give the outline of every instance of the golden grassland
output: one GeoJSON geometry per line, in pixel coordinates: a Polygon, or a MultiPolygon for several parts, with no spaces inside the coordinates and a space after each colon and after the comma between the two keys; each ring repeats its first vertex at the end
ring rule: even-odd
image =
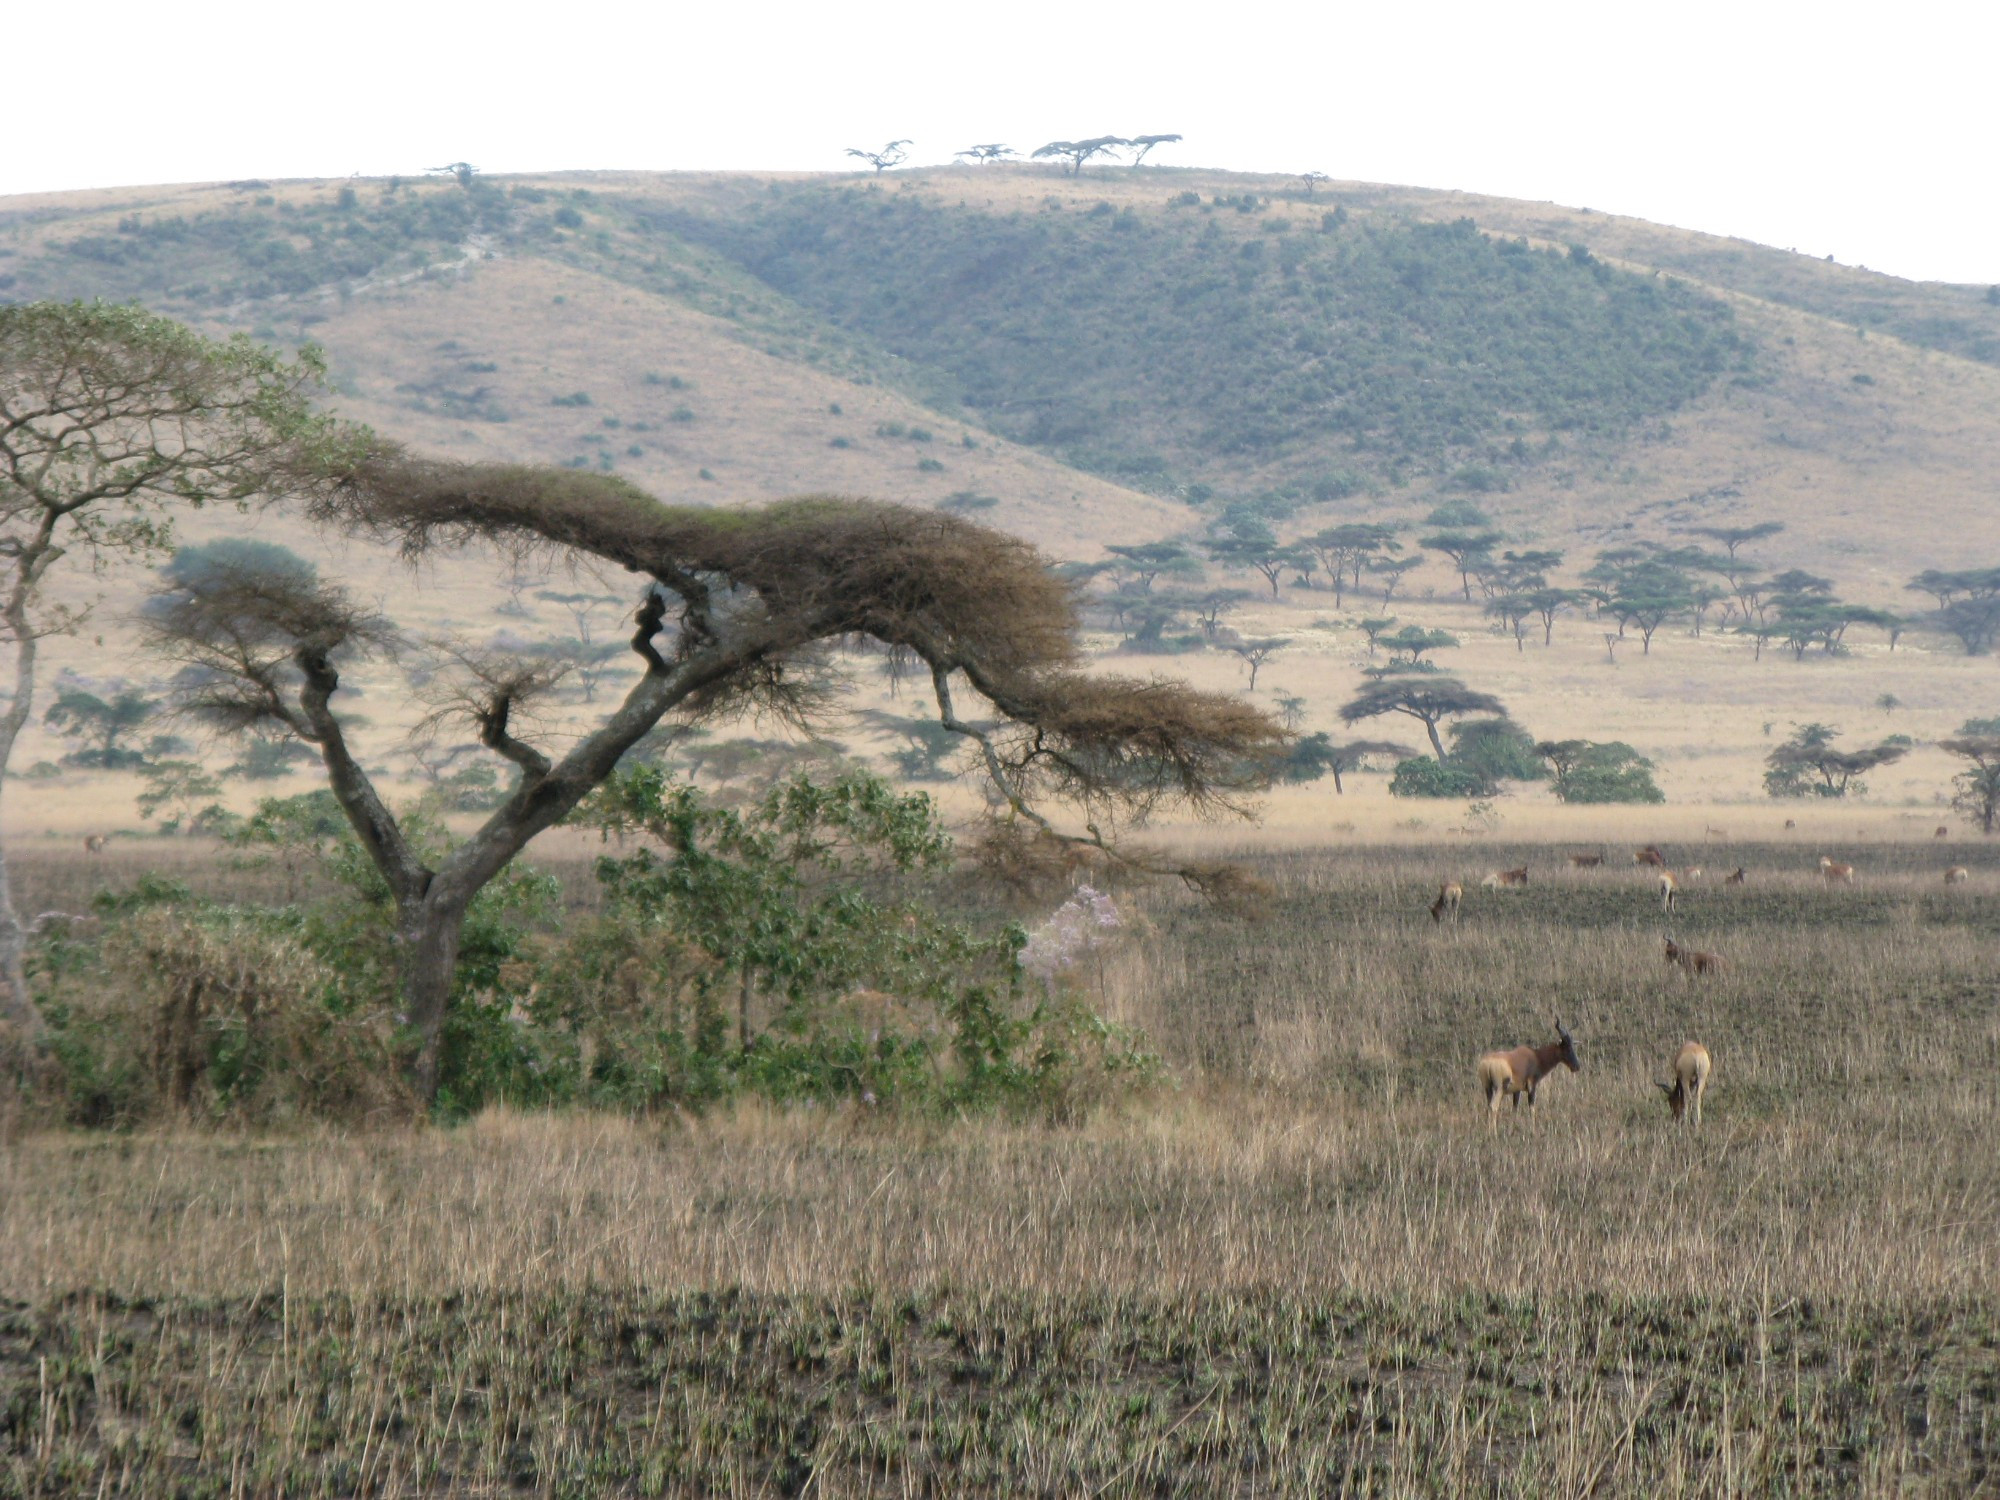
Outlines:
{"type": "MultiPolygon", "coordinates": [[[[1423,905],[1460,846],[1276,851],[1253,860],[1271,890],[1261,922],[1235,923],[1169,891],[1125,892],[1128,937],[1082,984],[1110,1015],[1146,1030],[1168,1070],[1158,1089],[1066,1121],[886,1116],[862,1106],[643,1120],[489,1112],[462,1128],[78,1135],[12,1121],[0,1160],[0,1393],[9,1492],[210,1493],[781,1493],[1966,1494],[2000,1483],[2000,1159],[1993,1151],[2000,1034],[2000,850],[1955,847],[1974,884],[1945,889],[1929,842],[1868,844],[1857,888],[1824,889],[1785,845],[1736,839],[1717,852],[1751,872],[1742,888],[1694,881],[1673,930],[1732,961],[1721,980],[1697,983],[1660,962],[1661,917],[1643,870],[1571,871],[1559,845],[1492,841],[1494,860],[1531,866],[1527,891],[1469,891],[1460,922],[1433,926],[1423,905]],[[1489,1131],[1470,1065],[1483,1047],[1544,1039],[1559,1010],[1583,1061],[1489,1131]],[[1675,1128],[1652,1084],[1689,1035],[1717,1058],[1704,1127],[1675,1128]]],[[[75,856],[27,861],[42,889],[106,877],[75,856]]],[[[180,851],[181,873],[223,888],[244,877],[180,851]]]]}

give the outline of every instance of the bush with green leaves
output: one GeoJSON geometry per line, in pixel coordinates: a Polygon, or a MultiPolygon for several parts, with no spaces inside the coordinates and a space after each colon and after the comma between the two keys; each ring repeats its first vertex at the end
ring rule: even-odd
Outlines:
{"type": "Polygon", "coordinates": [[[1488,795],[1492,788],[1479,773],[1450,761],[1440,762],[1430,757],[1413,757],[1402,761],[1396,767],[1389,789],[1391,796],[1460,800],[1488,795]]]}
{"type": "Polygon", "coordinates": [[[1542,741],[1533,750],[1548,766],[1553,791],[1559,801],[1572,804],[1663,803],[1666,797],[1651,777],[1654,763],[1623,742],[1595,742],[1582,740],[1542,741]]]}

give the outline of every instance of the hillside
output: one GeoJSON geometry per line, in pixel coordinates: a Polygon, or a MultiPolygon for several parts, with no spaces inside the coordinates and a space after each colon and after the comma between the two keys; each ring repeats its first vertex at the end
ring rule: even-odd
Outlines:
{"type": "MultiPolygon", "coordinates": [[[[0,199],[0,298],[133,297],[210,330],[327,348],[341,411],[431,451],[612,470],[673,501],[735,505],[805,491],[860,493],[972,513],[1074,559],[1102,558],[1104,545],[1202,534],[1226,516],[1255,515],[1288,537],[1354,518],[1416,522],[1444,501],[1476,501],[1513,546],[1565,549],[1569,583],[1598,548],[1687,540],[1687,527],[1785,522],[1758,562],[1825,574],[1847,600],[1914,613],[1926,603],[1902,586],[1919,569],[2000,563],[2000,309],[1981,288],[1913,284],[1784,252],[1579,209],[1417,189],[1151,168],[1082,174],[1016,165],[857,177],[588,173],[513,179],[240,183],[0,199]]],[[[1790,671],[1713,632],[1634,659],[1572,620],[1540,662],[1497,635],[1435,557],[1407,579],[1389,611],[1466,639],[1459,665],[1546,732],[1617,734],[1666,759],[1662,780],[1676,800],[1754,797],[1764,722],[1841,714],[1854,729],[1890,686],[1912,713],[1894,726],[1933,736],[2000,704],[1990,659],[1968,660],[1917,634],[1894,653],[1857,633],[1843,658],[1790,671]]],[[[274,517],[253,524],[368,582],[413,629],[462,632],[570,629],[558,579],[497,582],[489,561],[438,567],[412,592],[387,560],[306,539],[274,517]]],[[[1244,605],[1241,628],[1297,638],[1258,689],[1305,695],[1308,728],[1326,728],[1368,657],[1352,620],[1377,605],[1296,587],[1244,605]]],[[[1881,778],[1878,793],[1926,800],[1941,780],[1941,760],[1881,778]]],[[[1236,661],[1209,653],[1170,664],[1218,686],[1238,681],[1236,661]]],[[[102,657],[58,641],[54,661],[102,679],[102,657]]],[[[190,528],[196,538],[245,523],[217,516],[190,528]]]]}

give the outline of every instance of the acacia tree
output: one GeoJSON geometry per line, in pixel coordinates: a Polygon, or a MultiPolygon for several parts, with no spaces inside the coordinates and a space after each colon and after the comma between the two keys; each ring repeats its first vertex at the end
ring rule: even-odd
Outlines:
{"type": "Polygon", "coordinates": [[[1070,163],[1065,170],[1066,175],[1079,175],[1084,165],[1096,156],[1112,154],[1118,148],[1132,143],[1120,137],[1107,135],[1083,140],[1061,140],[1048,143],[1031,153],[1033,159],[1064,158],[1070,163]]]}
{"type": "Polygon", "coordinates": [[[989,164],[1017,154],[1012,148],[1000,143],[984,143],[975,145],[955,153],[958,157],[968,157],[979,164],[989,164]]]}
{"type": "Polygon", "coordinates": [[[1792,737],[1766,755],[1768,769],[1762,781],[1771,797],[1807,797],[1844,798],[1850,790],[1861,790],[1853,778],[1901,759],[1908,753],[1909,745],[1887,742],[1855,751],[1841,751],[1834,743],[1838,729],[1816,721],[1799,727],[1792,737]]]}
{"type": "Polygon", "coordinates": [[[1359,589],[1362,570],[1371,559],[1400,551],[1401,547],[1395,526],[1379,523],[1346,523],[1324,529],[1305,539],[1300,545],[1317,557],[1331,578],[1338,608],[1343,603],[1344,581],[1351,576],[1353,588],[1359,589]]]}
{"type": "MultiPolygon", "coordinates": [[[[130,305],[34,303],[0,307],[0,641],[13,646],[12,694],[0,719],[0,779],[33,710],[40,640],[78,630],[91,615],[89,607],[54,602],[48,594],[59,567],[97,573],[117,559],[159,556],[171,547],[173,511],[213,500],[239,501],[271,484],[274,459],[314,425],[307,400],[325,370],[316,350],[307,349],[291,363],[241,337],[222,344],[130,305]]],[[[4,850],[0,850],[0,1016],[31,1040],[42,1035],[41,1019],[29,999],[23,972],[24,934],[11,900],[4,850]]]]}
{"type": "MultiPolygon", "coordinates": [[[[367,437],[325,442],[305,470],[310,518],[398,546],[407,559],[485,543],[622,567],[640,578],[630,647],[641,670],[620,704],[558,757],[526,737],[535,701],[551,687],[546,656],[509,662],[498,652],[456,664],[457,700],[437,705],[516,769],[505,799],[466,841],[432,860],[389,808],[355,754],[332,704],[348,662],[398,646],[392,624],[325,580],[246,571],[159,593],[146,620],[152,646],[186,665],[183,707],[224,731],[288,734],[317,748],[335,796],[394,900],[404,1021],[412,1033],[411,1081],[422,1097],[434,1098],[461,934],[471,901],[540,833],[566,818],[669,713],[680,723],[759,711],[810,728],[826,704],[831,647],[865,640],[911,652],[929,672],[939,724],[968,740],[1016,824],[1141,864],[1115,844],[1116,823],[1175,803],[1202,812],[1241,809],[1240,796],[1265,784],[1286,737],[1275,721],[1230,695],[1199,693],[1177,682],[1083,675],[1080,669],[1078,600],[1031,545],[945,513],[818,496],[744,511],[665,506],[615,476],[521,466],[430,463],[367,437]],[[1061,833],[1038,805],[1067,806],[1089,833],[1061,833]]],[[[1211,890],[1227,879],[1212,866],[1162,868],[1211,890]]]]}
{"type": "Polygon", "coordinates": [[[1250,669],[1248,691],[1254,693],[1259,671],[1269,658],[1292,643],[1290,637],[1258,637],[1246,638],[1232,634],[1218,640],[1217,645],[1223,650],[1239,657],[1250,669]]]}
{"type": "Polygon", "coordinates": [[[1141,165],[1149,152],[1157,146],[1181,142],[1183,138],[1178,132],[1143,135],[1131,138],[1122,143],[1137,149],[1131,163],[1135,167],[1141,165]]]}
{"type": "Polygon", "coordinates": [[[1954,778],[1953,808],[1988,836],[2000,831],[2000,735],[1965,735],[1939,741],[1940,748],[1967,761],[1967,768],[1954,778]]]}
{"type": "Polygon", "coordinates": [[[1483,713],[1505,718],[1507,709],[1495,696],[1470,688],[1451,677],[1428,676],[1424,677],[1384,677],[1368,684],[1339,711],[1343,722],[1349,724],[1391,713],[1401,713],[1423,724],[1439,764],[1448,758],[1437,728],[1442,720],[1483,713]]]}
{"type": "Polygon", "coordinates": [[[907,156],[906,147],[912,142],[907,138],[890,141],[877,151],[871,151],[859,148],[847,148],[844,154],[869,162],[878,175],[886,169],[900,164],[907,156]]]}

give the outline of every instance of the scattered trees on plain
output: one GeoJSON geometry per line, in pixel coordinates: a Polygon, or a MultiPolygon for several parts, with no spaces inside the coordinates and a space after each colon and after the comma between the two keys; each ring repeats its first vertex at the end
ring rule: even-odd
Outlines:
{"type": "Polygon", "coordinates": [[[1985,724],[1969,721],[1958,736],[1940,741],[1940,748],[1966,762],[1966,768],[1954,777],[1953,808],[1988,836],[2000,831],[2000,726],[1988,720],[1985,724]]]}
{"type": "Polygon", "coordinates": [[[1869,771],[1902,759],[1910,748],[1908,744],[1885,741],[1875,746],[1844,751],[1835,744],[1838,728],[1814,721],[1798,727],[1794,734],[1766,756],[1768,768],[1763,778],[1767,794],[1776,798],[1814,796],[1839,799],[1864,788],[1857,778],[1869,771]]]}

